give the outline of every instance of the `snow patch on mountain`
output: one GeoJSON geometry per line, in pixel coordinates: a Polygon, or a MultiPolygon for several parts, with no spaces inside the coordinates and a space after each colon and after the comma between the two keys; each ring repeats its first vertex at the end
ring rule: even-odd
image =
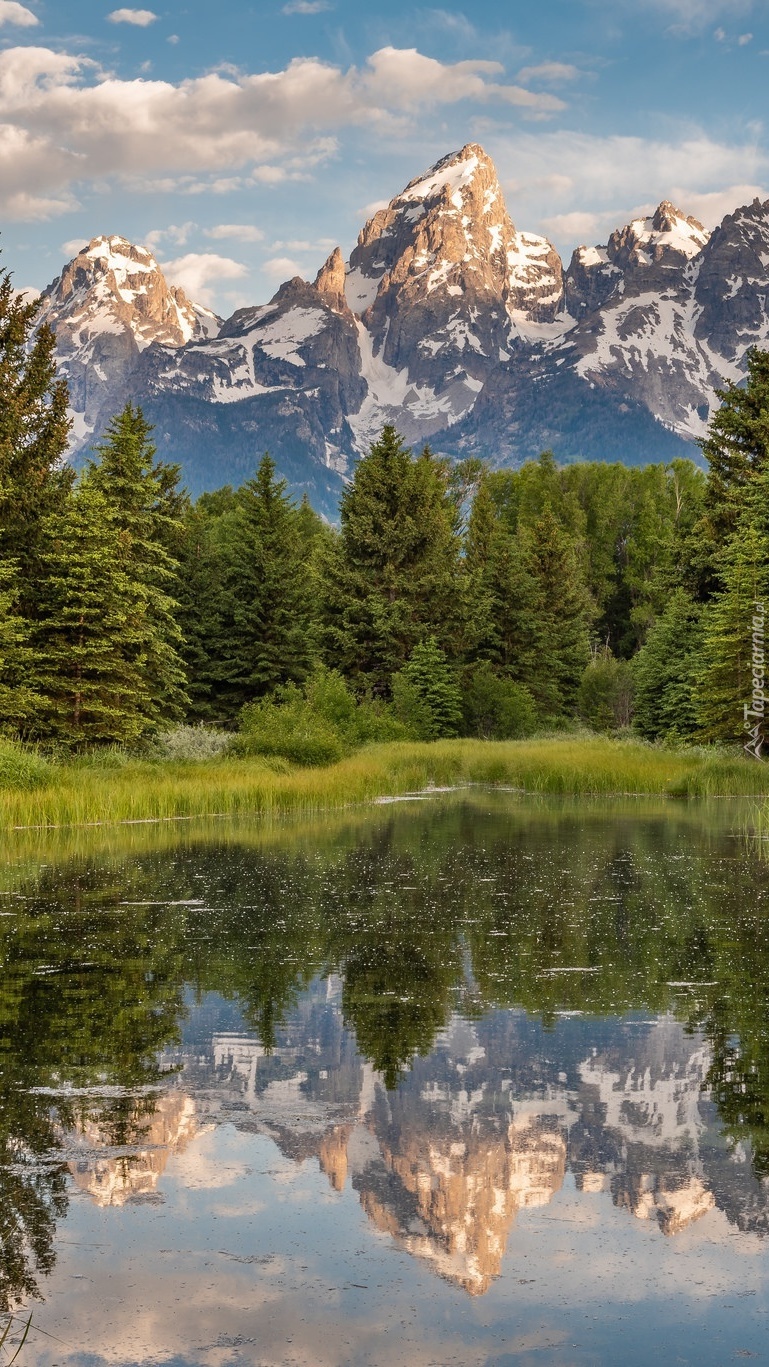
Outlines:
{"type": "Polygon", "coordinates": [[[286,361],[293,365],[305,367],[307,362],[298,349],[310,339],[315,337],[326,325],[326,314],[322,309],[296,308],[283,314],[273,322],[262,327],[254,339],[264,353],[275,359],[286,361]]]}

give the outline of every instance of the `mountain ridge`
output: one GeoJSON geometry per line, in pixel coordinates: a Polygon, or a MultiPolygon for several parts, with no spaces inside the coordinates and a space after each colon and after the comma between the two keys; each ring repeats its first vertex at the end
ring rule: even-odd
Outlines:
{"type": "Polygon", "coordinates": [[[267,304],[239,309],[224,322],[169,284],[151,253],[116,236],[93,239],[44,292],[41,316],[56,333],[58,363],[71,385],[75,456],[97,438],[110,416],[128,400],[142,404],[164,458],[180,461],[192,492],[243,479],[267,447],[295,492],[305,491],[319,509],[332,514],[352,465],[386,422],[393,422],[412,445],[426,442],[452,458],[479,454],[495,465],[518,464],[549,446],[558,459],[620,459],[632,464],[696,453],[720,386],[743,375],[748,347],[769,340],[769,201],[737,207],[712,233],[669,201],[614,231],[603,246],[576,248],[567,268],[548,239],[518,229],[508,211],[494,164],[478,143],[470,143],[414,178],[364,225],[347,263],[337,246],[310,282],[297,277],[282,284],[267,304]]]}

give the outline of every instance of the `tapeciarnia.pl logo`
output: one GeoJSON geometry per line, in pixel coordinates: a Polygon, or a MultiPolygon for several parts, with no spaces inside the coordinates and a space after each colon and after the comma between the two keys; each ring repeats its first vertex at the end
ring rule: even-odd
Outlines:
{"type": "Polygon", "coordinates": [[[744,728],[750,737],[744,746],[745,752],[760,760],[763,742],[763,723],[765,714],[766,700],[764,691],[765,673],[765,655],[764,651],[765,633],[765,607],[763,602],[754,602],[754,613],[752,621],[752,695],[750,704],[744,704],[744,728]]]}

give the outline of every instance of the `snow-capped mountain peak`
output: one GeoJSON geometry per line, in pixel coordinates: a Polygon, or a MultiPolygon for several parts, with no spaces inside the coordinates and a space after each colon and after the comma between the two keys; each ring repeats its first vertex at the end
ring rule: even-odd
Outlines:
{"type": "Polygon", "coordinates": [[[609,259],[621,267],[638,266],[645,267],[656,263],[673,264],[673,258],[691,258],[699,253],[707,243],[709,235],[701,223],[692,217],[688,217],[668,201],[662,201],[652,216],[636,219],[611,235],[607,249],[609,259]]]}
{"type": "Polygon", "coordinates": [[[181,288],[169,285],[152,252],[118,235],[103,235],[92,239],[43,293],[38,322],[48,324],[56,333],[58,358],[66,373],[70,389],[76,441],[81,444],[102,426],[105,410],[110,416],[124,405],[128,393],[126,385],[140,354],[154,343],[179,348],[191,342],[218,334],[220,320],[209,310],[192,303],[181,288]]]}
{"type": "Polygon", "coordinates": [[[140,351],[153,342],[181,346],[202,336],[217,335],[219,321],[210,310],[192,303],[182,289],[168,284],[155,258],[146,247],[134,245],[118,234],[93,238],[64,269],[62,273],[44,293],[41,320],[49,322],[60,336],[63,331],[72,344],[83,345],[96,333],[128,330],[140,351]]]}
{"type": "Polygon", "coordinates": [[[305,488],[328,513],[356,456],[391,421],[413,446],[429,439],[443,453],[515,464],[550,447],[559,459],[606,458],[636,462],[694,453],[714,405],[716,388],[744,374],[746,350],[769,342],[769,201],[737,208],[712,234],[668,200],[613,231],[604,245],[578,247],[567,272],[547,239],[517,227],[509,214],[494,164],[479,145],[471,142],[413,179],[364,225],[346,268],[340,249],[334,249],[312,282],[296,278],[283,284],[267,304],[240,309],[223,325],[170,284],[150,250],[114,235],[92,239],[45,292],[40,315],[56,330],[58,361],[69,382],[75,419],[74,446],[82,448],[129,399],[143,404],[164,457],[183,461],[193,491],[252,474],[256,454],[268,448],[295,491],[305,488]]]}

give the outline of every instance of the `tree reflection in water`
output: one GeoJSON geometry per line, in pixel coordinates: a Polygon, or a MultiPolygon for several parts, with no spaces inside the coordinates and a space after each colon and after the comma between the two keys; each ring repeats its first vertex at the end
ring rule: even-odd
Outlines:
{"type": "Polygon", "coordinates": [[[185,1145],[195,1132],[195,1085],[241,1088],[283,1151],[298,1159],[314,1153],[337,1191],[350,1177],[371,1220],[474,1294],[496,1276],[516,1211],[549,1200],[569,1166],[581,1191],[611,1190],[614,1202],[674,1233],[718,1203],[736,1224],[763,1232],[768,1223],[761,1179],[769,1173],[769,942],[764,912],[769,870],[752,850],[676,808],[576,809],[477,797],[264,836],[235,828],[222,837],[149,833],[139,849],[69,854],[49,846],[34,872],[5,871],[0,1010],[0,1310],[36,1295],[54,1263],[56,1222],[65,1215],[71,1180],[103,1203],[153,1197],[170,1148],[185,1145]],[[234,1003],[235,1031],[179,1049],[208,993],[234,1003]],[[281,1085],[300,1093],[313,1119],[304,1132],[277,1105],[281,1085]],[[175,1088],[167,1076],[174,1062],[185,1069],[175,1088]]]}

